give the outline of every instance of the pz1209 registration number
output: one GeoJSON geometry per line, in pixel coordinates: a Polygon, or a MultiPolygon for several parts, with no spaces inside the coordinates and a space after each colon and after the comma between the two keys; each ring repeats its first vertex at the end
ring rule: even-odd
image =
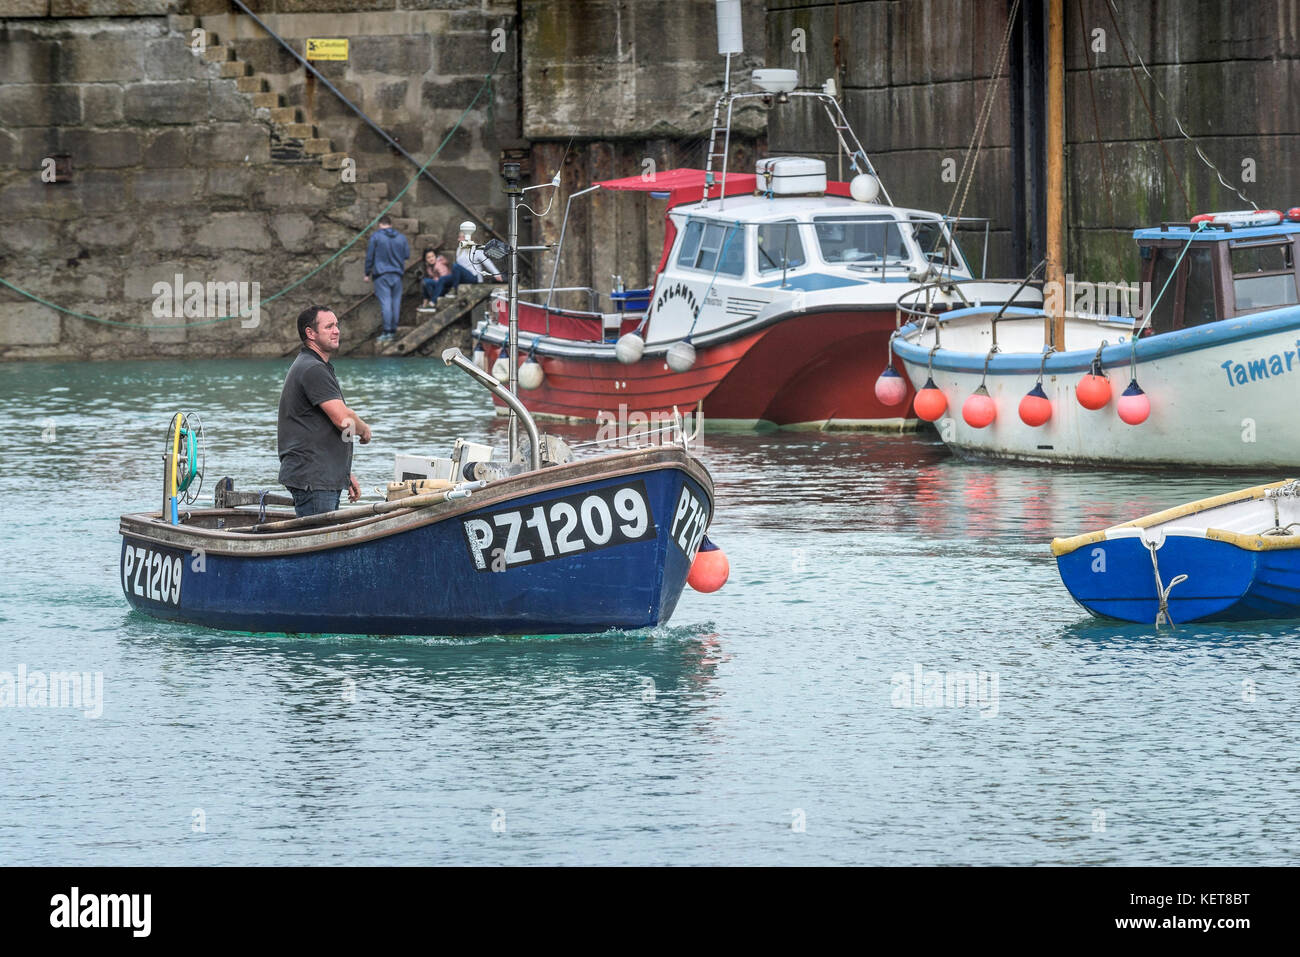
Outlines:
{"type": "Polygon", "coordinates": [[[499,571],[655,537],[656,530],[644,482],[638,481],[464,520],[463,527],[471,557],[478,571],[499,571]]]}
{"type": "Polygon", "coordinates": [[[122,580],[124,593],[155,601],[179,606],[183,563],[180,557],[168,555],[143,547],[128,545],[124,547],[122,557],[122,580]]]}

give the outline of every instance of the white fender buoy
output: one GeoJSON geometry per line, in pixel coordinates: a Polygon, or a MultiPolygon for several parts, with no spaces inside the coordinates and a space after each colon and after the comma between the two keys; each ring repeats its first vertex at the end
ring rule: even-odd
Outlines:
{"type": "Polygon", "coordinates": [[[476,344],[471,356],[471,363],[484,371],[488,371],[487,364],[486,355],[480,344],[476,344]]]}
{"type": "Polygon", "coordinates": [[[496,380],[507,384],[510,370],[510,365],[507,351],[503,349],[495,361],[492,366],[491,373],[496,380]]]}
{"type": "Polygon", "coordinates": [[[615,356],[622,364],[634,364],[642,358],[645,344],[643,338],[635,332],[630,332],[620,337],[615,346],[615,356]]]}
{"type": "Polygon", "coordinates": [[[680,373],[687,371],[693,367],[696,359],[696,352],[694,346],[687,340],[682,340],[672,345],[667,352],[666,360],[667,364],[672,371],[680,373]]]}
{"type": "Polygon", "coordinates": [[[544,372],[539,362],[530,356],[518,369],[518,383],[520,387],[531,390],[539,388],[544,380],[544,372]]]}

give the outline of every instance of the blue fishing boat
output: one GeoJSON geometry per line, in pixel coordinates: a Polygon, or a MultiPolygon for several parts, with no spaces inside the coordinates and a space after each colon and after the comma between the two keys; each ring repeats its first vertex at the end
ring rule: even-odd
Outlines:
{"type": "Polygon", "coordinates": [[[1051,546],[1062,580],[1076,601],[1095,616],[1154,624],[1300,617],[1300,480],[1287,480],[1193,502],[1095,532],[1052,541],[1051,546]]]}
{"type": "Polygon", "coordinates": [[[689,450],[680,422],[647,438],[649,444],[581,457],[555,436],[541,436],[519,400],[453,349],[443,359],[460,367],[516,404],[531,442],[527,462],[493,463],[490,447],[460,441],[453,459],[426,459],[427,472],[409,471],[413,457],[402,456],[385,500],[302,518],[266,506],[288,500],[265,493],[239,492],[227,478],[218,485],[213,508],[187,508],[186,485],[197,474],[193,417],[176,416],[169,432],[164,509],[121,516],[120,580],[130,605],[152,617],[250,632],[436,635],[577,633],[652,626],[668,620],[677,604],[713,513],[714,487],[707,469],[689,450]]]}

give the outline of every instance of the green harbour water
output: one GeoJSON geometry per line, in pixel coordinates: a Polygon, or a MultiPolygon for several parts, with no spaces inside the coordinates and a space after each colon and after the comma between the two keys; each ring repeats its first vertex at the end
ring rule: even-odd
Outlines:
{"type": "MultiPolygon", "coordinates": [[[[98,710],[10,702],[0,708],[0,833],[10,860],[60,864],[1289,864],[1297,860],[1300,622],[1162,628],[1091,620],[1061,586],[1047,542],[1197,498],[1286,476],[1066,470],[962,462],[929,435],[710,432],[699,451],[718,485],[712,537],[730,556],[731,581],[712,596],[686,591],[670,624],[648,631],[564,637],[455,639],[240,635],[156,621],[128,609],[117,575],[119,514],[159,507],[163,434],[172,411],[198,409],[208,436],[204,503],[222,474],[246,489],[274,485],[275,412],[287,360],[0,364],[10,440],[0,447],[0,676],[62,671],[103,676],[98,710]],[[980,676],[973,701],[931,700],[912,685],[971,671],[980,676]]],[[[391,477],[394,452],[446,455],[456,436],[501,444],[506,433],[485,392],[436,360],[345,358],[336,363],[347,400],[374,426],[374,442],[357,450],[354,469],[368,493],[391,477]]],[[[594,436],[594,426],[547,427],[575,441],[594,436]]]]}

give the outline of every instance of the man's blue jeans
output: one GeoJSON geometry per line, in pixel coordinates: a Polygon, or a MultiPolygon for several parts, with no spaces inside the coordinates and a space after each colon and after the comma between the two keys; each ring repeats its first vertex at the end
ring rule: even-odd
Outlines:
{"type": "Polygon", "coordinates": [[[288,487],[294,501],[296,516],[301,517],[332,511],[338,508],[342,490],[307,490],[288,487]]]}
{"type": "Polygon", "coordinates": [[[383,320],[383,330],[385,334],[395,333],[398,324],[402,291],[402,273],[386,273],[372,277],[375,294],[379,301],[383,320]]]}

